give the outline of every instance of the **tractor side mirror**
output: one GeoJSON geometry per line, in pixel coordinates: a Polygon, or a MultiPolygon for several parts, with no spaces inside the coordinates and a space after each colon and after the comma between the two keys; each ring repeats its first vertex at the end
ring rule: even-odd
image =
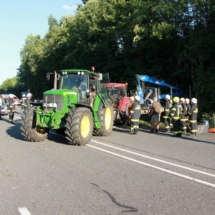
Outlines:
{"type": "Polygon", "coordinates": [[[50,78],[50,72],[47,72],[46,75],[46,80],[48,80],[49,82],[50,78]]]}
{"type": "Polygon", "coordinates": [[[102,73],[98,73],[97,77],[99,78],[97,79],[101,81],[103,78],[102,73]]]}

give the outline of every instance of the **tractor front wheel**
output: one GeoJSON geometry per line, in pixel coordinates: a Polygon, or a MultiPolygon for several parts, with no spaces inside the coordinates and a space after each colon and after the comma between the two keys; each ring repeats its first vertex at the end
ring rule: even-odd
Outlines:
{"type": "Polygon", "coordinates": [[[34,109],[34,107],[29,108],[31,109],[26,109],[23,114],[21,118],[22,118],[21,125],[21,127],[20,128],[22,132],[21,132],[25,139],[26,139],[32,142],[38,142],[42,141],[47,138],[48,134],[48,130],[47,128],[43,128],[36,126],[36,115],[34,109]]]}
{"type": "Polygon", "coordinates": [[[66,129],[65,131],[66,137],[71,145],[80,145],[84,146],[85,145],[91,140],[93,128],[93,119],[92,112],[87,108],[78,108],[73,112],[72,110],[66,119],[66,126],[65,124],[66,129]]]}

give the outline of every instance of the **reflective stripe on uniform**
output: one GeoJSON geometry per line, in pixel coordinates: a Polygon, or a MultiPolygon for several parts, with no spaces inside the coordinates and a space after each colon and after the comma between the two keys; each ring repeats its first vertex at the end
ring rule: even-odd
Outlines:
{"type": "Polygon", "coordinates": [[[139,122],[139,119],[131,119],[132,122],[139,122]]]}
{"type": "Polygon", "coordinates": [[[168,116],[163,116],[163,118],[167,119],[171,117],[168,116]]]}
{"type": "Polygon", "coordinates": [[[174,120],[178,120],[180,118],[178,117],[173,117],[174,120]]]}

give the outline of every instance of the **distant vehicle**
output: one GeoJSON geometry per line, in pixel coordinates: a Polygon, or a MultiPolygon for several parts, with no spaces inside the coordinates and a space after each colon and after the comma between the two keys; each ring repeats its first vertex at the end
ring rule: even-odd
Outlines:
{"type": "Polygon", "coordinates": [[[4,115],[8,114],[7,110],[7,106],[4,99],[2,98],[0,98],[1,100],[2,105],[1,106],[1,114],[4,115]]]}
{"type": "Polygon", "coordinates": [[[12,99],[14,104],[18,105],[22,103],[21,102],[20,100],[16,95],[12,94],[13,98],[12,99]]]}
{"type": "Polygon", "coordinates": [[[125,124],[129,121],[129,112],[128,108],[130,104],[131,100],[130,99],[127,95],[127,83],[103,83],[102,86],[102,91],[104,91],[111,99],[113,104],[114,116],[114,122],[117,123],[121,121],[124,125],[125,124]]]}
{"type": "Polygon", "coordinates": [[[169,94],[172,98],[176,96],[181,96],[185,95],[183,89],[179,88],[178,86],[167,83],[163,80],[159,80],[155,78],[151,77],[147,75],[142,75],[136,74],[135,76],[135,80],[137,88],[137,93],[141,100],[140,99],[141,107],[141,114],[147,114],[149,113],[153,98],[156,97],[158,98],[160,103],[164,105],[165,99],[165,94],[169,94]]]}

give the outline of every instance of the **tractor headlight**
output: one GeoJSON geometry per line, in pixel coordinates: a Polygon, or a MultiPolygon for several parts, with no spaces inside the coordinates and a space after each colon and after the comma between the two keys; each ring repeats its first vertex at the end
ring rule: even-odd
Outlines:
{"type": "Polygon", "coordinates": [[[57,103],[43,103],[43,107],[47,107],[56,108],[57,107],[57,103]]]}

